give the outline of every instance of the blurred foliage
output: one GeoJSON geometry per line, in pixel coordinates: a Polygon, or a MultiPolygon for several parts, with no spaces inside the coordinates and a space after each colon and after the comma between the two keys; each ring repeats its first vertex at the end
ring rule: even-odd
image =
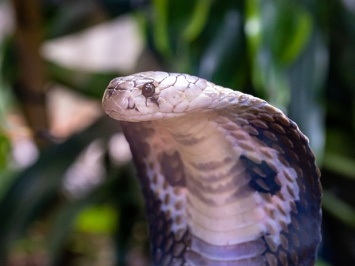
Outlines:
{"type": "MultiPolygon", "coordinates": [[[[319,265],[355,265],[355,180],[355,74],[355,6],[352,1],[340,0],[323,1],[319,0],[251,0],[247,1],[179,0],[142,0],[64,1],[45,0],[39,1],[40,29],[43,33],[40,43],[50,39],[69,35],[120,16],[130,15],[137,19],[146,45],[136,70],[155,70],[150,67],[158,63],[160,69],[176,72],[185,72],[203,77],[221,85],[259,96],[282,109],[296,122],[309,138],[322,170],[322,181],[324,189],[323,214],[323,241],[319,253],[319,265]],[[148,65],[142,65],[144,60],[148,60],[148,65]]],[[[21,55],[18,50],[16,35],[12,34],[0,41],[0,205],[0,265],[27,265],[33,260],[34,265],[43,265],[48,262],[53,265],[129,265],[133,258],[141,257],[143,262],[147,260],[147,232],[143,222],[144,218],[141,198],[131,165],[116,166],[111,160],[107,148],[110,138],[121,130],[115,122],[106,118],[101,118],[88,128],[59,143],[48,141],[46,147],[41,148],[39,157],[33,165],[23,170],[14,169],[11,164],[11,127],[6,120],[6,115],[11,109],[22,109],[23,98],[17,87],[22,74],[19,65],[21,55]],[[64,175],[79,155],[94,141],[101,139],[104,155],[101,163],[105,167],[106,178],[87,192],[74,197],[66,194],[63,188],[64,175]],[[109,245],[114,251],[115,257],[99,263],[99,251],[108,249],[107,244],[100,246],[102,236],[113,240],[109,245]]],[[[112,77],[129,73],[85,72],[79,69],[69,69],[40,57],[44,64],[46,83],[61,84],[80,94],[100,101],[104,88],[112,77]]],[[[12,4],[16,1],[2,1],[12,4]]]]}

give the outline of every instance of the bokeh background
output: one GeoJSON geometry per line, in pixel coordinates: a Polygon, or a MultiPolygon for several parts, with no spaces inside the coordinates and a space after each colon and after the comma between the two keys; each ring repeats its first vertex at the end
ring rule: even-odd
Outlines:
{"type": "Polygon", "coordinates": [[[323,195],[323,239],[316,265],[355,265],[355,0],[169,0],[40,0],[0,0],[0,265],[20,266],[25,265],[148,265],[148,236],[141,194],[130,160],[129,150],[117,123],[103,115],[100,97],[112,77],[148,70],[162,70],[195,74],[221,85],[262,97],[286,112],[309,138],[322,171],[323,195]]]}

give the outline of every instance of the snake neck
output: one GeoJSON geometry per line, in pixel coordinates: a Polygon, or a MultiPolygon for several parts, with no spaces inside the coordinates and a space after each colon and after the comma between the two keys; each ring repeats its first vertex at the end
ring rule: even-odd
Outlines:
{"type": "Polygon", "coordinates": [[[228,142],[224,141],[225,137],[224,133],[216,124],[216,115],[207,113],[206,115],[190,115],[188,119],[185,117],[179,117],[174,119],[164,120],[161,123],[171,135],[176,142],[178,150],[183,156],[186,166],[193,164],[207,164],[223,157],[230,157],[236,155],[231,146],[228,142]],[[228,152],[232,152],[232,155],[229,155],[228,152]]]}
{"type": "MultiPolygon", "coordinates": [[[[186,207],[187,223],[192,236],[191,243],[192,254],[200,254],[208,251],[207,257],[219,260],[221,255],[235,259],[240,259],[235,251],[242,246],[260,237],[264,230],[262,220],[265,215],[262,208],[257,208],[262,204],[259,196],[248,188],[248,181],[240,170],[243,169],[241,159],[242,149],[232,144],[232,139],[228,139],[223,128],[218,125],[218,116],[209,114],[208,116],[198,115],[189,117],[189,119],[183,118],[183,122],[178,118],[161,123],[173,137],[177,144],[176,146],[182,160],[185,172],[187,189],[186,198],[187,205],[186,207]],[[229,251],[222,253],[218,247],[229,246],[229,251]]],[[[261,246],[254,250],[255,254],[259,254],[264,250],[261,246]]]]}

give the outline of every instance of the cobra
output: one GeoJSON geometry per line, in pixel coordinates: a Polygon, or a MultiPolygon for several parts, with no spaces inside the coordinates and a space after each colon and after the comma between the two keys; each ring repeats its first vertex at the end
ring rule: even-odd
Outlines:
{"type": "Polygon", "coordinates": [[[103,99],[103,109],[109,116],[120,121],[125,135],[128,140],[145,198],[150,234],[152,265],[314,265],[320,238],[321,213],[320,209],[321,195],[320,174],[307,138],[292,121],[279,110],[259,98],[216,85],[201,78],[185,74],[160,72],[145,72],[113,79],[106,90],[103,99]]]}

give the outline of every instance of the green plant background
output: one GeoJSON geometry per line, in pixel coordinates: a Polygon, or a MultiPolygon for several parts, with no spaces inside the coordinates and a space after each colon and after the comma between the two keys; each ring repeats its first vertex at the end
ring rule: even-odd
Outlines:
{"type": "Polygon", "coordinates": [[[82,95],[100,101],[104,90],[111,78],[130,73],[84,72],[78,69],[68,69],[39,57],[36,49],[46,40],[75,33],[120,16],[130,15],[138,22],[144,43],[142,58],[149,58],[148,64],[138,60],[136,71],[164,69],[173,72],[184,72],[200,76],[221,85],[252,94],[265,99],[286,112],[309,138],[322,172],[323,196],[323,239],[316,265],[355,265],[355,34],[355,5],[349,0],[250,0],[246,1],[222,0],[157,0],[147,1],[121,0],[37,1],[1,0],[13,6],[17,16],[17,29],[36,33],[23,38],[13,33],[0,42],[0,265],[44,265],[38,258],[44,258],[47,263],[54,265],[130,265],[128,257],[134,254],[146,262],[148,255],[147,233],[141,196],[132,165],[114,166],[105,150],[104,163],[106,178],[88,193],[69,199],[62,191],[63,174],[89,144],[100,138],[106,148],[110,137],[121,130],[118,124],[103,116],[82,132],[73,135],[60,144],[43,138],[36,141],[40,151],[39,159],[31,166],[21,171],[11,169],[11,145],[5,113],[12,108],[23,110],[28,123],[34,132],[49,125],[45,114],[41,120],[34,109],[45,110],[45,93],[43,81],[61,84],[82,95]],[[111,249],[114,256],[104,261],[94,263],[96,254],[111,249]],[[31,104],[26,96],[38,90],[38,106],[31,104]],[[33,69],[25,65],[27,59],[32,57],[33,69]],[[27,23],[38,28],[23,27],[27,23]],[[29,86],[26,75],[33,84],[29,86]]]}

